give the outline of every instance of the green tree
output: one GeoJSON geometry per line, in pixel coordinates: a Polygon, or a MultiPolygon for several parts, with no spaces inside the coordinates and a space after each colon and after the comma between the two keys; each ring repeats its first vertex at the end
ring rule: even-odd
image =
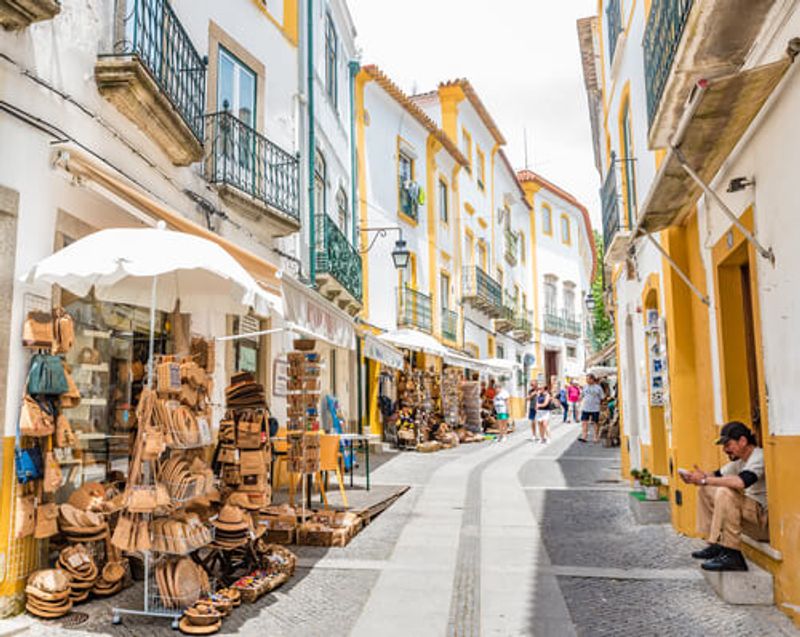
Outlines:
{"type": "Polygon", "coordinates": [[[598,267],[591,288],[591,293],[594,300],[594,308],[592,312],[592,328],[591,339],[593,351],[597,352],[614,340],[614,325],[606,309],[604,290],[605,282],[603,261],[604,257],[604,243],[602,235],[594,230],[594,237],[596,248],[598,267]]]}

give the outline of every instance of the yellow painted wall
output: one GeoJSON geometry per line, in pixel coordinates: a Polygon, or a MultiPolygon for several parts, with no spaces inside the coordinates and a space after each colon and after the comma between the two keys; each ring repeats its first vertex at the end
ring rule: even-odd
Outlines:
{"type": "Polygon", "coordinates": [[[524,419],[526,416],[525,411],[525,407],[526,399],[523,397],[511,397],[510,402],[510,418],[515,420],[524,419]]]}
{"type": "Polygon", "coordinates": [[[369,420],[368,429],[368,433],[381,436],[383,435],[383,425],[378,406],[380,365],[379,363],[371,359],[366,359],[368,363],[367,371],[369,384],[368,407],[367,411],[369,420]]]}
{"type": "MultiPolygon", "coordinates": [[[[713,385],[709,339],[709,308],[693,293],[669,264],[663,260],[664,292],[668,350],[667,355],[670,384],[672,430],[669,454],[674,468],[669,477],[673,526],[686,535],[696,535],[696,489],[683,484],[677,475],[677,467],[691,469],[695,464],[708,468],[716,468],[719,453],[713,443],[716,432],[713,411],[713,385]],[[675,494],[676,489],[682,494],[682,505],[677,506],[675,494]]],[[[663,247],[702,292],[706,291],[705,273],[700,253],[701,248],[696,215],[692,215],[685,227],[672,228],[662,234],[663,247]]]]}

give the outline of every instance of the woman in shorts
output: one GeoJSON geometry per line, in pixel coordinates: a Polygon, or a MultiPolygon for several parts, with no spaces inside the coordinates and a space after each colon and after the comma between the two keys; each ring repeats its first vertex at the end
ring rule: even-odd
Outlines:
{"type": "Polygon", "coordinates": [[[538,384],[536,380],[531,380],[527,396],[528,404],[528,418],[530,422],[532,436],[534,443],[537,439],[536,424],[536,417],[538,389],[538,384]]]}
{"type": "Polygon", "coordinates": [[[544,386],[539,389],[536,402],[536,417],[535,419],[537,426],[539,438],[543,443],[548,443],[550,438],[549,427],[549,419],[551,407],[554,399],[546,386],[544,386]]]}

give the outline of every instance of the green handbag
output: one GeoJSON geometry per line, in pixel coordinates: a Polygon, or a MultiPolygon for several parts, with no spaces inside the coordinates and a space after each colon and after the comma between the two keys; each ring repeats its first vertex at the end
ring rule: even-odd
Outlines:
{"type": "Polygon", "coordinates": [[[36,354],[32,357],[27,390],[32,396],[41,395],[54,396],[66,393],[69,389],[62,360],[59,356],[44,354],[36,354]]]}

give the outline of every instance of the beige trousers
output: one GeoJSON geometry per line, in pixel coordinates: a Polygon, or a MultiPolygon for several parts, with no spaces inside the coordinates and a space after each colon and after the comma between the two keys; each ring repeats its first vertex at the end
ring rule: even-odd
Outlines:
{"type": "Polygon", "coordinates": [[[755,540],[764,541],[769,540],[767,511],[758,502],[746,496],[741,491],[727,487],[700,486],[698,497],[698,531],[706,537],[710,543],[717,543],[728,548],[739,550],[741,545],[741,533],[744,532],[755,540]]]}

